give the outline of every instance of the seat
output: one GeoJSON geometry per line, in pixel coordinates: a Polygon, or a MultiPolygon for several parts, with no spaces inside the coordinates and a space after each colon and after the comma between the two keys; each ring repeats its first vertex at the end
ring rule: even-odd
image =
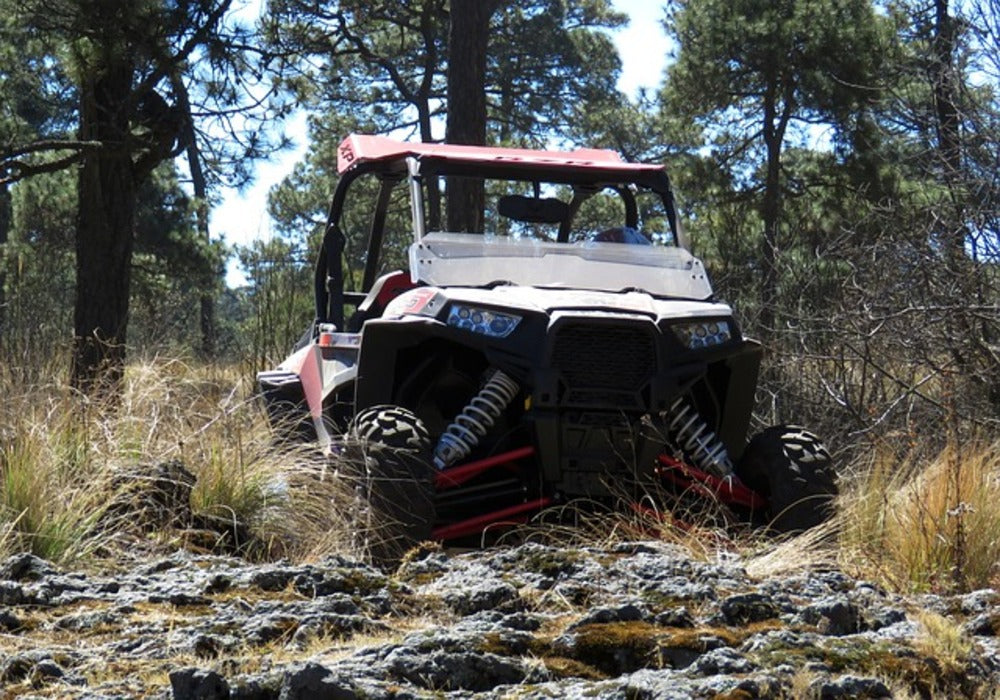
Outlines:
{"type": "Polygon", "coordinates": [[[404,292],[417,287],[412,281],[409,273],[397,270],[385,274],[377,278],[364,300],[359,304],[357,310],[351,317],[348,323],[348,331],[358,333],[366,320],[382,317],[386,307],[391,301],[404,292]]]}

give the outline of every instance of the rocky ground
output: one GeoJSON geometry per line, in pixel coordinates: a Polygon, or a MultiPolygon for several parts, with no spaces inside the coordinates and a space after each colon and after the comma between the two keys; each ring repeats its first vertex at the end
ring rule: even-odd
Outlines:
{"type": "Polygon", "coordinates": [[[253,565],[238,559],[180,553],[117,576],[62,572],[27,554],[0,563],[0,697],[159,698],[522,698],[995,697],[1000,681],[1000,597],[990,590],[954,597],[898,597],[834,571],[751,579],[739,561],[696,562],[688,553],[658,542],[565,549],[534,544],[460,554],[431,550],[419,553],[391,575],[341,557],[306,565],[253,565]]]}

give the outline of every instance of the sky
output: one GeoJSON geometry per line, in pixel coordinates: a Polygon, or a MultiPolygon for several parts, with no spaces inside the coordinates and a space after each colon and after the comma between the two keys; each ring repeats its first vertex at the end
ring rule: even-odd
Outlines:
{"type": "MultiPolygon", "coordinates": [[[[308,148],[305,115],[301,113],[286,122],[283,128],[293,141],[293,147],[258,165],[254,182],[241,193],[234,188],[222,191],[221,203],[212,210],[210,228],[214,237],[220,237],[228,244],[244,245],[255,239],[269,237],[272,233],[271,222],[266,210],[268,191],[290,173],[308,148]]],[[[629,16],[630,20],[627,27],[614,33],[613,37],[622,61],[622,71],[618,84],[619,89],[631,96],[635,96],[640,88],[656,88],[660,83],[666,63],[669,44],[661,24],[664,3],[660,0],[612,0],[613,7],[629,16]]],[[[247,282],[235,262],[231,262],[227,274],[226,283],[233,288],[247,282]]]]}

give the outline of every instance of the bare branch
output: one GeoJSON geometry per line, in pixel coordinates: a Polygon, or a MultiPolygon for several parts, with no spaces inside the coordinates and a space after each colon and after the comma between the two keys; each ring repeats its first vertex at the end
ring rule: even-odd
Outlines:
{"type": "Polygon", "coordinates": [[[74,150],[79,152],[99,150],[106,147],[106,143],[99,141],[82,141],[54,139],[36,141],[21,145],[11,147],[0,152],[0,163],[12,159],[34,153],[64,150],[74,150]]]}

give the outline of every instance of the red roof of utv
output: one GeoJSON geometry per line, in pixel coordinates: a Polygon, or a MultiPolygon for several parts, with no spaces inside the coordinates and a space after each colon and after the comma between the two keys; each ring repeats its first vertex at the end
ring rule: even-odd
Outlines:
{"type": "Polygon", "coordinates": [[[362,163],[399,160],[408,157],[427,157],[456,163],[479,164],[497,164],[558,167],[577,169],[596,169],[604,171],[639,172],[663,171],[661,166],[649,164],[627,163],[615,151],[598,149],[579,149],[572,151],[556,151],[487,147],[431,143],[416,143],[400,142],[386,137],[354,134],[343,139],[338,150],[338,172],[343,173],[362,163]]]}

